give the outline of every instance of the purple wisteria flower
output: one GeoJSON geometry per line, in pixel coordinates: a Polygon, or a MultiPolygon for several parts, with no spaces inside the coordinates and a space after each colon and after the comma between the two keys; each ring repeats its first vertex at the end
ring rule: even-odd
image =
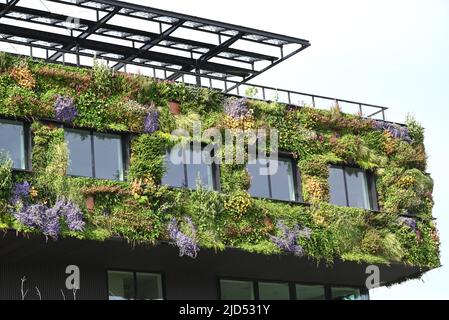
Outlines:
{"type": "Polygon", "coordinates": [[[150,110],[145,119],[144,124],[144,132],[150,134],[158,130],[159,128],[159,113],[157,109],[154,109],[150,110]]]}
{"type": "Polygon", "coordinates": [[[408,128],[404,126],[399,125],[378,120],[374,120],[373,123],[374,128],[378,130],[385,131],[389,132],[393,138],[401,139],[409,143],[413,142],[412,141],[411,137],[410,137],[408,128]]]}
{"type": "Polygon", "coordinates": [[[275,236],[270,236],[270,240],[279,247],[283,251],[292,253],[298,256],[304,256],[305,252],[302,246],[298,242],[300,238],[305,238],[310,239],[312,232],[309,228],[305,227],[306,228],[301,229],[299,225],[296,225],[292,228],[287,227],[284,222],[280,221],[277,225],[278,229],[281,231],[281,235],[279,237],[275,236]]]}
{"type": "Polygon", "coordinates": [[[231,117],[235,119],[236,119],[248,116],[250,112],[247,105],[248,101],[246,98],[240,98],[240,99],[232,97],[233,98],[228,98],[225,103],[224,109],[226,114],[231,117]]]}
{"type": "Polygon", "coordinates": [[[60,232],[59,216],[57,211],[42,204],[34,204],[36,205],[25,206],[18,212],[13,216],[26,226],[35,228],[41,231],[45,235],[57,239],[57,237],[60,232]]]}
{"type": "Polygon", "coordinates": [[[49,207],[42,204],[26,205],[20,211],[15,213],[14,215],[16,219],[26,226],[38,229],[45,235],[57,239],[61,228],[60,224],[61,218],[64,218],[69,229],[73,231],[83,231],[85,223],[82,219],[82,213],[78,206],[64,198],[60,198],[53,207],[49,207]]]}
{"type": "Polygon", "coordinates": [[[69,201],[62,197],[58,199],[58,200],[53,208],[54,211],[55,209],[60,217],[64,217],[66,222],[69,229],[73,231],[81,231],[84,229],[85,223],[83,220],[83,216],[81,211],[79,207],[74,203],[69,201]]]}
{"type": "Polygon", "coordinates": [[[20,182],[16,183],[15,184],[12,190],[10,201],[11,205],[16,205],[19,201],[26,202],[28,199],[30,195],[30,191],[31,185],[29,182],[25,181],[24,182],[20,182]]]}
{"type": "Polygon", "coordinates": [[[199,247],[196,240],[196,230],[191,219],[188,217],[186,217],[185,220],[192,236],[191,238],[179,230],[178,221],[174,217],[168,224],[167,229],[169,233],[170,238],[174,241],[179,249],[179,256],[181,257],[185,255],[195,259],[199,250],[199,247]]]}
{"type": "Polygon", "coordinates": [[[401,225],[406,226],[410,228],[414,231],[418,230],[417,229],[417,224],[415,219],[408,217],[399,217],[399,221],[401,225]]]}
{"type": "Polygon", "coordinates": [[[71,122],[75,119],[78,114],[78,112],[71,97],[66,97],[59,95],[58,96],[54,104],[55,112],[55,116],[57,120],[67,122],[71,122]]]}

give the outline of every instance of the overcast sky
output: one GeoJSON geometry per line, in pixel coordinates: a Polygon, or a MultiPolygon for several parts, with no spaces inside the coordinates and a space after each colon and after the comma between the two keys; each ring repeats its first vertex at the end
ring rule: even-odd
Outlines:
{"type": "MultiPolygon", "coordinates": [[[[408,112],[412,113],[426,127],[426,145],[429,156],[429,171],[435,180],[434,196],[436,204],[434,208],[442,241],[442,265],[449,263],[448,185],[449,181],[447,166],[449,162],[448,153],[449,144],[446,140],[449,121],[449,1],[443,0],[412,1],[408,0],[372,0],[368,1],[352,0],[297,0],[293,1],[241,0],[212,1],[200,0],[161,0],[137,1],[133,2],[275,32],[308,39],[312,46],[296,56],[255,79],[255,83],[389,106],[388,120],[403,122],[408,112]]],[[[371,299],[428,299],[449,298],[449,265],[427,273],[422,280],[411,281],[388,289],[381,288],[371,292],[371,299]]]]}
{"type": "MultiPolygon", "coordinates": [[[[131,2],[289,35],[309,40],[313,46],[255,79],[253,83],[388,106],[387,119],[402,123],[409,112],[426,127],[426,145],[429,157],[429,170],[435,181],[434,199],[436,203],[434,209],[442,242],[442,265],[449,263],[449,220],[448,189],[449,183],[447,166],[449,162],[445,128],[449,122],[449,1],[445,0],[338,0],[297,0],[293,1],[243,0],[208,1],[204,0],[127,0],[131,2]]],[[[388,289],[381,288],[371,292],[371,299],[416,299],[449,298],[449,266],[426,273],[422,280],[411,281],[388,289]]],[[[55,3],[46,2],[50,11],[55,3]]]]}

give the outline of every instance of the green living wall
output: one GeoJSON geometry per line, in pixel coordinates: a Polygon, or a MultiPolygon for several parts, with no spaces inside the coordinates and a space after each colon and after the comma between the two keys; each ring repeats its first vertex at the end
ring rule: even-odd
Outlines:
{"type": "Polygon", "coordinates": [[[425,267],[439,267],[439,240],[432,216],[432,180],[426,173],[426,161],[422,127],[411,118],[404,127],[342,113],[336,105],[329,112],[308,107],[297,108],[278,103],[227,98],[217,91],[154,80],[143,76],[114,72],[98,63],[91,70],[44,63],[0,54],[0,116],[29,120],[33,135],[32,172],[13,172],[6,156],[0,154],[0,229],[43,234],[51,238],[72,237],[102,241],[112,237],[123,237],[133,244],[168,242],[178,245],[180,253],[195,257],[201,247],[223,250],[228,247],[267,254],[290,254],[303,255],[329,263],[337,259],[378,263],[402,263],[425,267]],[[255,199],[249,196],[250,177],[243,165],[221,164],[220,172],[221,191],[174,189],[159,185],[164,172],[164,153],[175,141],[170,133],[177,128],[192,130],[193,121],[202,121],[203,128],[214,127],[221,129],[276,128],[279,132],[279,148],[294,155],[300,171],[304,203],[293,203],[255,199]],[[66,176],[68,153],[63,130],[47,119],[56,119],[77,127],[132,134],[130,165],[126,182],[109,181],[66,176]],[[375,173],[380,212],[337,206],[329,204],[329,164],[357,166],[375,173]],[[168,101],[180,101],[180,115],[169,112],[168,101]]]}

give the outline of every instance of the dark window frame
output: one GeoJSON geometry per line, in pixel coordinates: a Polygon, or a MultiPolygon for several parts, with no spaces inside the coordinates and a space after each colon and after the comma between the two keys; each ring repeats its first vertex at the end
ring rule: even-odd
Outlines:
{"type": "MultiPolygon", "coordinates": [[[[364,171],[366,179],[369,205],[369,208],[360,208],[363,209],[373,211],[379,211],[378,197],[376,183],[377,179],[373,171],[369,170],[365,170],[357,166],[349,165],[335,165],[331,164],[328,169],[337,168],[343,170],[343,178],[345,190],[345,197],[346,207],[355,208],[349,205],[348,185],[346,175],[346,168],[356,169],[364,171]]],[[[329,184],[329,188],[331,187],[329,184]]]]}
{"type": "MultiPolygon", "coordinates": [[[[214,162],[210,164],[211,168],[212,176],[212,189],[211,191],[221,192],[220,177],[220,166],[216,163],[214,162]]],[[[189,164],[184,163],[182,164],[183,168],[183,181],[182,186],[173,186],[167,185],[167,187],[178,189],[182,188],[192,190],[196,190],[188,187],[188,166],[189,164]]],[[[203,150],[208,144],[202,142],[201,145],[201,150],[203,150]]],[[[166,155],[165,156],[170,153],[172,148],[168,148],[166,151],[166,155]]],[[[193,142],[189,144],[189,146],[193,151],[193,142]]],[[[214,149],[212,149],[212,153],[211,155],[212,157],[216,154],[213,153],[214,149]]],[[[184,158],[185,154],[183,154],[184,158]]],[[[206,165],[208,164],[203,164],[206,165]]]]}
{"type": "Polygon", "coordinates": [[[90,178],[98,180],[103,180],[112,181],[123,182],[127,181],[127,173],[129,169],[130,159],[130,142],[131,138],[130,134],[119,133],[114,131],[108,131],[100,132],[96,130],[92,129],[80,128],[72,126],[60,125],[59,127],[63,129],[65,134],[66,130],[71,131],[82,131],[88,133],[90,142],[91,162],[92,176],[86,176],[71,174],[67,174],[67,176],[74,177],[90,178]],[[99,135],[104,134],[109,135],[113,135],[120,139],[121,145],[121,154],[123,175],[123,179],[109,179],[96,177],[95,166],[95,143],[94,145],[95,134],[99,135]]]}
{"type": "Polygon", "coordinates": [[[368,289],[363,287],[339,284],[330,284],[316,283],[297,281],[285,280],[259,279],[249,278],[243,277],[222,276],[218,276],[216,281],[217,285],[218,300],[222,300],[221,285],[221,280],[240,281],[251,282],[253,286],[253,291],[254,301],[258,300],[260,301],[259,289],[258,282],[273,283],[288,284],[289,290],[290,300],[297,300],[296,291],[296,285],[311,286],[319,286],[323,287],[325,296],[323,300],[332,300],[332,296],[331,289],[334,287],[338,288],[340,287],[357,289],[360,290],[360,294],[361,296],[365,295],[370,298],[368,289]]]}
{"type": "MultiPolygon", "coordinates": [[[[292,168],[292,176],[293,182],[294,194],[295,200],[289,200],[279,199],[273,198],[272,185],[271,176],[267,174],[269,197],[253,197],[259,199],[265,199],[269,200],[282,202],[299,203],[303,203],[302,187],[302,183],[300,170],[298,166],[298,163],[291,152],[279,151],[278,154],[278,160],[281,159],[285,160],[286,159],[291,162],[292,168]]],[[[268,167],[268,162],[267,165],[268,167]]]]}
{"type": "Polygon", "coordinates": [[[24,150],[23,149],[25,168],[12,168],[13,171],[22,172],[27,172],[31,171],[32,167],[32,138],[31,126],[30,122],[11,117],[2,116],[0,119],[0,122],[7,122],[22,125],[23,129],[24,137],[23,136],[24,142],[23,140],[24,150]]]}
{"type": "Polygon", "coordinates": [[[147,274],[156,274],[160,276],[161,282],[162,300],[167,300],[166,291],[166,280],[165,273],[160,271],[136,270],[111,268],[107,268],[105,271],[106,283],[106,300],[110,301],[109,296],[109,272],[122,272],[131,273],[133,274],[134,296],[134,300],[140,300],[136,298],[138,297],[137,275],[138,273],[147,274]]]}

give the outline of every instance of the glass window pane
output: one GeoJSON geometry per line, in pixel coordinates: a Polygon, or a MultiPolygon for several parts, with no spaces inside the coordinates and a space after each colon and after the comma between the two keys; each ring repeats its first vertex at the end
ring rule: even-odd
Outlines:
{"type": "Polygon", "coordinates": [[[123,159],[121,139],[120,136],[115,135],[94,133],[94,144],[95,166],[95,177],[98,178],[116,180],[123,180],[123,159]]]}
{"type": "Polygon", "coordinates": [[[185,187],[184,167],[183,161],[184,153],[181,148],[174,148],[171,150],[166,152],[165,161],[165,165],[166,171],[162,179],[162,184],[174,187],[185,187]]]}
{"type": "Polygon", "coordinates": [[[260,282],[258,283],[259,291],[259,296],[260,300],[289,300],[290,298],[289,289],[289,285],[286,283],[276,283],[260,282]]]}
{"type": "Polygon", "coordinates": [[[222,300],[254,300],[254,294],[253,283],[250,281],[244,281],[224,280],[220,280],[221,296],[222,300]]]}
{"type": "Polygon", "coordinates": [[[108,271],[108,280],[109,300],[135,300],[134,275],[132,272],[108,271]]]}
{"type": "Polygon", "coordinates": [[[359,169],[353,168],[345,168],[346,180],[348,192],[348,196],[349,206],[354,207],[369,209],[370,207],[368,192],[368,187],[367,182],[366,175],[365,171],[359,169]]]}
{"type": "Polygon", "coordinates": [[[247,164],[247,168],[248,172],[251,177],[251,185],[249,189],[250,195],[254,197],[268,198],[270,197],[269,188],[269,184],[268,175],[261,175],[259,170],[264,168],[266,169],[267,163],[265,159],[257,159],[257,162],[254,164],[247,164]]]}
{"type": "Polygon", "coordinates": [[[69,151],[69,164],[68,173],[72,175],[91,177],[93,176],[92,162],[91,147],[91,137],[90,133],[86,131],[76,130],[65,130],[65,138],[67,142],[69,151]]]}
{"type": "Polygon", "coordinates": [[[292,162],[290,159],[279,159],[277,160],[270,160],[270,175],[272,194],[272,198],[275,199],[290,201],[295,201],[296,196],[295,195],[294,182],[292,162]]]}
{"type": "Polygon", "coordinates": [[[24,132],[23,125],[19,123],[1,120],[0,125],[0,150],[6,153],[9,158],[13,161],[13,168],[18,169],[25,169],[26,167],[25,159],[24,136],[24,132]]]}
{"type": "Polygon", "coordinates": [[[344,172],[343,168],[339,167],[329,167],[329,179],[330,195],[331,203],[336,205],[343,206],[347,206],[344,178],[344,172]]]}
{"type": "Polygon", "coordinates": [[[213,183],[213,179],[212,166],[204,163],[202,156],[202,150],[198,148],[191,148],[186,150],[186,155],[187,163],[186,167],[187,171],[187,187],[191,189],[196,189],[197,184],[200,183],[204,187],[210,190],[214,190],[213,183]]]}
{"type": "Polygon", "coordinates": [[[359,300],[362,298],[361,294],[360,289],[355,288],[343,287],[332,287],[331,289],[332,299],[335,300],[359,300]]]}
{"type": "Polygon", "coordinates": [[[325,300],[325,289],[323,286],[317,285],[302,285],[296,284],[296,296],[297,300],[325,300]]]}
{"type": "Polygon", "coordinates": [[[162,290],[162,282],[160,274],[140,273],[136,273],[137,287],[137,299],[144,300],[159,300],[163,299],[162,290]]]}

